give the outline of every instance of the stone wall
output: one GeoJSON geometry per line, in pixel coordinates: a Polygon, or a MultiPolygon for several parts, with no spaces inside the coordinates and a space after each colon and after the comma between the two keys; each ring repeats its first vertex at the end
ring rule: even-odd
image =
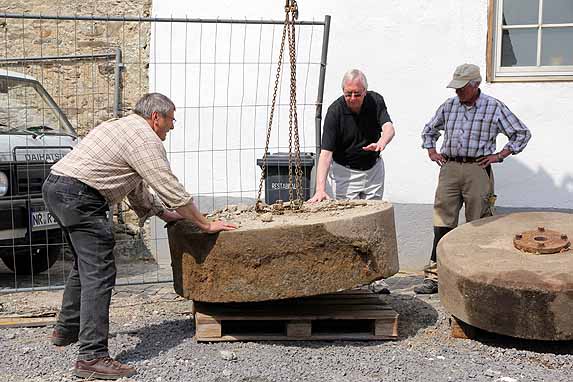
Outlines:
{"type": "MultiPolygon", "coordinates": [[[[129,110],[140,95],[148,90],[150,23],[144,22],[75,20],[12,19],[0,19],[0,60],[24,57],[42,57],[68,55],[88,55],[106,53],[115,53],[116,47],[121,49],[124,66],[122,76],[121,109],[129,110]]],[[[1,63],[0,68],[32,75],[40,81],[64,111],[81,137],[99,123],[112,117],[114,108],[115,58],[108,58],[65,60],[46,59],[39,62],[12,61],[1,63]]],[[[44,1],[36,0],[14,1],[0,0],[0,9],[6,13],[17,14],[81,16],[149,16],[152,0],[136,1],[120,1],[108,0],[94,1],[44,1]]]]}
{"type": "MultiPolygon", "coordinates": [[[[117,48],[121,49],[123,66],[122,74],[120,111],[129,112],[139,97],[148,91],[149,52],[151,24],[147,22],[131,21],[58,20],[44,19],[16,19],[0,17],[0,61],[0,70],[8,70],[30,75],[39,80],[63,111],[80,136],[84,136],[101,122],[113,117],[116,57],[56,60],[48,56],[91,55],[105,53],[115,54],[117,48]],[[41,61],[18,61],[14,58],[44,57],[41,61]]],[[[35,0],[0,0],[0,13],[54,16],[111,16],[150,17],[151,0],[59,0],[55,1],[35,0]]],[[[124,223],[115,227],[117,245],[116,252],[122,256],[149,256],[149,236],[145,231],[139,232],[136,217],[130,210],[122,215],[124,223]],[[141,245],[144,237],[148,239],[146,245],[141,245]]]]}

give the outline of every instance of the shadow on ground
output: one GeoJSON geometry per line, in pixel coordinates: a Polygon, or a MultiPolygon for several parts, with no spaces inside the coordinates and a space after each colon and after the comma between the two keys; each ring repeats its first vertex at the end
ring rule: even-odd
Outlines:
{"type": "Polygon", "coordinates": [[[399,335],[400,339],[404,339],[415,336],[419,331],[436,324],[439,315],[433,304],[439,304],[437,294],[423,299],[417,297],[413,289],[417,285],[423,282],[423,275],[414,274],[412,275],[400,275],[387,279],[386,281],[390,288],[391,294],[384,297],[392,307],[399,315],[399,335]]]}
{"type": "Polygon", "coordinates": [[[531,340],[512,337],[489,332],[476,328],[475,336],[473,339],[486,345],[498,348],[509,349],[514,349],[524,351],[529,351],[537,353],[545,353],[559,355],[573,355],[573,341],[551,341],[531,340]]]}
{"type": "Polygon", "coordinates": [[[112,336],[120,335],[124,334],[137,337],[141,340],[135,347],[121,352],[116,355],[117,359],[123,362],[136,362],[152,358],[175,347],[186,340],[191,338],[195,335],[195,330],[193,320],[187,319],[173,320],[166,321],[156,324],[147,325],[137,330],[123,331],[112,333],[112,336]]]}
{"type": "MultiPolygon", "coordinates": [[[[65,259],[58,261],[48,270],[39,274],[33,275],[17,275],[4,266],[0,261],[0,291],[9,291],[12,289],[25,289],[29,288],[48,289],[58,289],[64,286],[70,271],[73,265],[73,260],[65,259]]],[[[117,261],[117,280],[116,285],[120,285],[155,282],[159,282],[171,279],[171,267],[160,266],[152,259],[136,259],[131,261],[117,261]]]]}

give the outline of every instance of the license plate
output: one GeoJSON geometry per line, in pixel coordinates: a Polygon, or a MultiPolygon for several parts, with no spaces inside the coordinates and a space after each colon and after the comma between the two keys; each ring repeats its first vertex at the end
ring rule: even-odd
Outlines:
{"type": "Polygon", "coordinates": [[[35,230],[46,229],[57,228],[58,224],[53,215],[48,211],[33,211],[31,215],[32,229],[35,230]]]}

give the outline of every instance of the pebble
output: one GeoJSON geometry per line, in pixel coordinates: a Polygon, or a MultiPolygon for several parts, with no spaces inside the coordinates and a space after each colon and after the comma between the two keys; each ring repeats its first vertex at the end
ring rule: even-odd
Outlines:
{"type": "Polygon", "coordinates": [[[496,371],[489,369],[487,369],[484,374],[489,377],[495,377],[501,374],[501,372],[496,371]]]}
{"type": "Polygon", "coordinates": [[[221,358],[224,360],[229,361],[233,361],[237,360],[237,354],[231,351],[222,350],[224,351],[220,351],[221,358]]]}
{"type": "Polygon", "coordinates": [[[232,375],[232,371],[228,370],[229,369],[224,369],[222,373],[225,377],[228,377],[232,375]]]}

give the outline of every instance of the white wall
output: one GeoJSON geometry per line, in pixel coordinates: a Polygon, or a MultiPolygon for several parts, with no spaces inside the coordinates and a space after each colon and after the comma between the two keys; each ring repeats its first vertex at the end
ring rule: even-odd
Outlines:
{"type": "MultiPolygon", "coordinates": [[[[378,91],[384,95],[397,130],[396,138],[384,153],[387,173],[385,198],[395,203],[432,203],[438,172],[438,167],[428,160],[426,152],[420,148],[420,132],[440,104],[454,93],[445,87],[457,65],[468,61],[480,66],[485,77],[487,18],[487,0],[462,1],[458,0],[391,0],[381,1],[299,0],[301,20],[323,20],[326,13],[332,16],[324,103],[326,107],[340,95],[340,78],[347,69],[355,67],[362,69],[367,75],[370,89],[378,91]]],[[[534,136],[525,151],[495,167],[498,204],[503,206],[573,208],[573,162],[571,151],[573,128],[570,121],[573,115],[573,82],[558,83],[483,83],[482,90],[506,103],[531,130],[534,136]]],[[[154,2],[153,15],[163,17],[284,19],[283,1],[255,0],[240,2],[229,0],[194,1],[163,0],[154,2]]],[[[177,51],[185,42],[179,33],[170,42],[164,33],[155,43],[157,47],[174,46],[177,51]]],[[[171,95],[183,86],[181,81],[171,81],[171,95]]],[[[197,180],[190,176],[185,185],[197,184],[197,180]]],[[[186,172],[172,159],[174,167],[182,174],[186,172]]],[[[310,147],[313,132],[306,136],[310,147]]],[[[499,150],[505,140],[499,139],[499,150]]]]}

